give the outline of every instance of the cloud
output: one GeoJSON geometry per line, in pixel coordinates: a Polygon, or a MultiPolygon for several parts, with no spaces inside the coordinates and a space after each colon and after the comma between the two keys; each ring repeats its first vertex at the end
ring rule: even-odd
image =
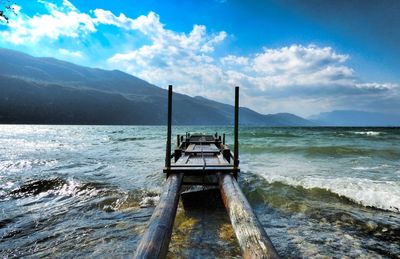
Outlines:
{"type": "Polygon", "coordinates": [[[358,78],[356,72],[347,64],[351,57],[347,54],[339,53],[330,46],[306,45],[294,44],[277,48],[266,47],[247,55],[230,54],[227,40],[230,36],[225,31],[209,32],[206,26],[196,24],[187,32],[178,32],[166,28],[158,14],[153,12],[133,18],[121,13],[117,15],[108,10],[96,9],[83,14],[70,1],[64,0],[60,5],[40,0],[47,10],[47,14],[26,15],[19,8],[19,15],[8,26],[6,30],[0,31],[1,42],[25,46],[29,45],[33,49],[41,49],[46,47],[51,50],[58,49],[59,57],[84,60],[92,59],[92,64],[105,68],[120,69],[162,87],[173,84],[177,91],[194,96],[199,95],[225,102],[231,102],[233,93],[232,87],[236,85],[242,86],[242,104],[264,113],[277,112],[293,112],[298,114],[307,115],[315,111],[327,111],[338,108],[343,109],[355,108],[367,110],[370,104],[385,103],[385,107],[399,107],[399,85],[394,83],[364,82],[358,78]],[[61,46],[59,42],[68,39],[75,39],[67,46],[61,46]],[[99,41],[99,37],[105,39],[105,46],[99,41]],[[118,33],[109,33],[108,28],[118,33]]]}
{"type": "MultiPolygon", "coordinates": [[[[223,31],[212,34],[207,33],[206,27],[202,25],[194,25],[192,29],[189,33],[178,33],[165,28],[157,14],[151,12],[146,16],[141,16],[135,19],[124,19],[122,21],[116,16],[107,15],[109,21],[115,25],[123,28],[127,30],[138,30],[149,37],[151,43],[123,53],[117,53],[108,59],[110,66],[121,69],[161,86],[165,86],[172,83],[177,86],[177,90],[190,94],[203,94],[207,96],[208,89],[207,85],[216,85],[220,86],[223,79],[223,70],[215,64],[216,62],[212,55],[215,50],[224,40],[227,36],[227,33],[223,31]]],[[[226,84],[223,88],[229,87],[226,84]]]]}
{"type": "Polygon", "coordinates": [[[60,50],[59,48],[59,53],[64,56],[78,58],[80,58],[84,55],[79,51],[72,51],[65,49],[61,48],[60,50]]]}
{"type": "Polygon", "coordinates": [[[0,32],[0,35],[3,41],[10,42],[17,45],[37,42],[43,39],[50,40],[55,40],[63,36],[66,37],[77,38],[82,35],[88,34],[96,31],[95,25],[92,19],[88,14],[80,13],[68,0],[64,0],[61,6],[56,5],[45,1],[38,1],[46,7],[49,13],[47,14],[35,15],[31,17],[20,12],[14,19],[11,19],[8,25],[8,30],[0,32]]]}

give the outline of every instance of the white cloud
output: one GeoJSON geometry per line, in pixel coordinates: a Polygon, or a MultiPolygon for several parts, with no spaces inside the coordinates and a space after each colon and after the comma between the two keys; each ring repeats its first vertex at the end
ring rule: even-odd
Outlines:
{"type": "Polygon", "coordinates": [[[274,86],[283,87],[295,85],[314,85],[345,84],[349,84],[349,80],[353,78],[353,70],[343,65],[342,64],[348,59],[348,55],[340,55],[336,53],[329,47],[318,47],[314,45],[303,46],[301,45],[292,45],[292,46],[275,49],[264,49],[264,51],[255,55],[251,62],[251,68],[259,77],[271,80],[274,86]]]}
{"type": "Polygon", "coordinates": [[[388,90],[395,89],[400,86],[399,85],[391,83],[380,83],[373,82],[369,83],[357,83],[354,85],[358,88],[362,89],[379,90],[388,90]]]}
{"type": "Polygon", "coordinates": [[[60,50],[59,48],[59,53],[64,56],[78,58],[80,58],[84,55],[79,51],[72,51],[65,49],[61,48],[60,50]]]}
{"type": "Polygon", "coordinates": [[[220,86],[223,79],[223,70],[215,64],[216,62],[212,55],[215,49],[227,36],[226,32],[222,31],[215,34],[208,34],[205,26],[201,25],[194,25],[192,29],[189,33],[178,33],[164,28],[164,25],[159,21],[159,16],[151,12],[146,16],[141,16],[134,20],[130,19],[122,21],[115,16],[107,15],[107,20],[122,28],[141,31],[151,39],[151,43],[124,53],[117,53],[108,59],[110,65],[116,68],[122,68],[130,73],[161,86],[165,86],[172,83],[177,86],[177,90],[183,92],[190,94],[203,94],[210,97],[208,85],[216,85],[220,86]]]}
{"type": "Polygon", "coordinates": [[[94,23],[89,15],[84,13],[80,13],[69,1],[64,0],[61,7],[52,3],[41,1],[40,2],[44,4],[48,10],[49,14],[35,15],[31,17],[21,13],[13,19],[11,19],[8,25],[8,30],[0,32],[1,39],[18,45],[37,42],[43,39],[55,40],[63,36],[68,37],[76,38],[83,34],[87,34],[96,31],[94,23]]]}
{"type": "Polygon", "coordinates": [[[14,4],[12,6],[11,4],[11,9],[12,9],[14,13],[18,15],[20,12],[22,8],[21,7],[21,6],[14,4]]]}
{"type": "Polygon", "coordinates": [[[249,58],[247,57],[242,57],[233,55],[229,55],[220,59],[220,60],[223,65],[234,66],[234,65],[247,66],[249,63],[249,58]]]}
{"type": "Polygon", "coordinates": [[[261,52],[246,56],[228,55],[219,58],[215,53],[216,48],[222,44],[228,35],[224,31],[214,34],[208,34],[205,26],[199,25],[194,25],[192,31],[186,34],[167,30],[160,21],[160,17],[152,12],[145,16],[141,16],[135,19],[128,18],[123,14],[116,16],[110,12],[102,10],[95,10],[95,14],[103,23],[112,24],[125,30],[137,30],[149,37],[151,43],[123,52],[117,53],[107,60],[113,68],[122,69],[162,87],[174,83],[176,90],[193,96],[200,95],[221,101],[230,102],[232,95],[231,87],[238,85],[242,86],[244,98],[244,103],[261,112],[272,112],[287,111],[306,114],[316,110],[328,110],[349,100],[346,96],[373,95],[398,87],[394,84],[360,83],[355,76],[355,71],[345,63],[351,58],[345,54],[339,54],[330,47],[321,47],[314,45],[293,45],[280,48],[264,48],[261,52]]]}
{"type": "Polygon", "coordinates": [[[109,10],[97,9],[83,14],[69,0],[64,0],[60,5],[40,0],[46,7],[49,13],[30,16],[23,13],[18,8],[19,15],[9,23],[7,29],[0,32],[0,41],[20,45],[30,44],[35,48],[46,46],[50,49],[58,49],[58,54],[67,58],[91,58],[84,51],[92,51],[93,45],[81,50],[81,45],[75,45],[67,48],[58,46],[55,42],[60,39],[69,38],[75,39],[79,43],[89,39],[93,33],[106,34],[100,31],[100,24],[118,28],[118,34],[107,35],[107,40],[114,42],[95,53],[106,63],[96,63],[96,66],[120,69],[165,88],[169,83],[175,85],[175,90],[191,95],[200,95],[221,101],[230,102],[233,93],[232,86],[239,85],[242,89],[242,103],[261,112],[293,112],[304,115],[316,110],[326,111],[338,107],[355,105],[359,103],[368,104],[368,100],[376,98],[383,100],[385,93],[393,95],[399,92],[398,84],[362,82],[356,77],[356,72],[348,65],[349,55],[338,53],[331,47],[325,46],[295,44],[278,48],[264,48],[252,54],[243,56],[230,54],[224,49],[225,56],[219,56],[219,48],[225,48],[228,35],[225,31],[209,33],[205,25],[193,25],[190,32],[178,32],[168,29],[161,21],[159,15],[153,12],[134,18],[128,17],[123,13],[116,15],[109,10]],[[137,37],[128,37],[131,33],[135,33],[146,39],[138,45],[132,43],[137,37]],[[357,101],[356,98],[363,98],[363,102],[357,101]]]}

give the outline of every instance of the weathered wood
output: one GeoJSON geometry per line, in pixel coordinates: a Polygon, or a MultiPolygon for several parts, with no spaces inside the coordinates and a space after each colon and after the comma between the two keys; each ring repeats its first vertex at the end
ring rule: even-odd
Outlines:
{"type": "Polygon", "coordinates": [[[168,251],[174,221],[178,204],[183,175],[179,174],[171,174],[167,179],[162,193],[160,197],[160,200],[154,211],[147,229],[138,246],[135,253],[134,258],[165,258],[168,251]]]}
{"type": "Polygon", "coordinates": [[[170,159],[171,151],[171,134],[172,114],[172,85],[169,85],[168,90],[168,109],[167,128],[167,133],[166,152],[165,163],[165,167],[170,167],[171,163],[171,157],[170,159]]]}
{"type": "Polygon", "coordinates": [[[175,168],[173,167],[169,169],[164,168],[164,173],[170,174],[171,173],[181,173],[185,175],[185,176],[190,175],[215,175],[218,173],[236,173],[240,172],[239,169],[232,168],[226,167],[208,167],[204,171],[204,167],[197,166],[195,167],[177,167],[175,168]]]}
{"type": "Polygon", "coordinates": [[[237,167],[239,166],[239,145],[238,138],[239,118],[239,88],[237,85],[235,88],[235,102],[234,121],[234,166],[237,167]]]}
{"type": "Polygon", "coordinates": [[[234,230],[242,251],[244,258],[280,258],[261,224],[253,212],[247,200],[241,191],[237,182],[231,174],[222,174],[219,178],[220,189],[224,204],[227,210],[234,230]]]}

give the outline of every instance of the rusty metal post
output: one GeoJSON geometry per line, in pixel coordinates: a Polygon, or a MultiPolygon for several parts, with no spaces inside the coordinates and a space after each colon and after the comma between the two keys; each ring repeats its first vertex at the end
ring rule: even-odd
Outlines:
{"type": "Polygon", "coordinates": [[[239,148],[238,137],[239,119],[239,88],[237,85],[235,88],[235,105],[234,124],[234,167],[238,167],[239,165],[239,148]]]}
{"type": "Polygon", "coordinates": [[[167,138],[166,149],[165,166],[168,170],[170,168],[171,164],[171,133],[172,113],[172,85],[169,85],[168,90],[168,113],[167,138]]]}

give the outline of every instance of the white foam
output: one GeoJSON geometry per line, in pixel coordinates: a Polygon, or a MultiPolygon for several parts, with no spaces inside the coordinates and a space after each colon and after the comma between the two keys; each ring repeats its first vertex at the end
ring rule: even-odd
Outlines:
{"type": "Polygon", "coordinates": [[[142,201],[141,201],[139,205],[140,205],[141,208],[151,207],[156,205],[159,201],[160,197],[159,196],[147,197],[149,196],[145,197],[144,197],[142,201]]]}
{"type": "Polygon", "coordinates": [[[326,178],[315,176],[306,176],[300,177],[275,175],[271,174],[261,174],[268,182],[282,182],[282,183],[294,186],[300,186],[306,189],[318,188],[327,190],[331,192],[348,198],[351,200],[364,206],[368,206],[386,210],[390,210],[396,212],[400,212],[400,183],[392,181],[377,181],[365,179],[347,177],[339,178],[326,178]]]}
{"type": "Polygon", "coordinates": [[[382,134],[382,132],[372,131],[357,131],[352,133],[360,135],[374,136],[377,136],[382,134]]]}
{"type": "Polygon", "coordinates": [[[16,184],[13,182],[9,181],[7,182],[6,182],[2,184],[0,184],[0,196],[2,196],[6,195],[8,191],[13,189],[16,184]]]}
{"type": "Polygon", "coordinates": [[[388,167],[389,166],[385,164],[381,164],[383,165],[375,166],[368,167],[362,166],[352,167],[353,170],[362,171],[376,170],[388,167]]]}
{"type": "Polygon", "coordinates": [[[54,195],[66,197],[79,196],[85,196],[90,197],[95,196],[98,194],[98,190],[97,190],[93,188],[86,189],[82,189],[83,184],[73,179],[68,179],[65,184],[63,184],[61,188],[57,188],[49,190],[40,194],[39,196],[44,197],[48,196],[49,195],[54,195]]]}

